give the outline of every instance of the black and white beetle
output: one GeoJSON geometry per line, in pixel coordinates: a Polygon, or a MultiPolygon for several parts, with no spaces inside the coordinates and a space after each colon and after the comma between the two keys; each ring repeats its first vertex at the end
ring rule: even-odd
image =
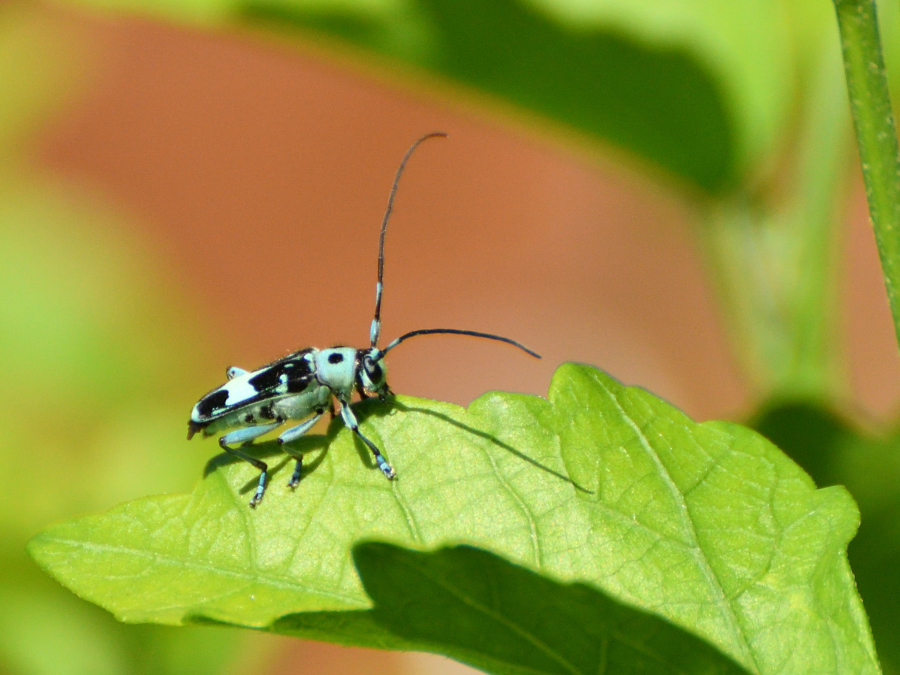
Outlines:
{"type": "MultiPolygon", "coordinates": [[[[369,392],[384,401],[392,393],[387,384],[383,360],[387,352],[411,337],[430,334],[449,334],[473,336],[506,342],[537,358],[541,357],[517,342],[505,337],[472,331],[452,329],[423,329],[410,332],[394,340],[383,349],[378,348],[383,280],[385,234],[399,180],[412,153],[425,139],[447,136],[440,131],[420,137],[406,153],[396,173],[380,233],[375,312],[370,331],[370,347],[366,349],[339,346],[326,349],[305,348],[251,372],[232,366],[227,369],[227,382],[202,397],[192,410],[189,422],[188,440],[199,431],[206,437],[230,429],[236,429],[221,436],[218,442],[224,450],[250,463],[261,471],[258,486],[249,506],[254,507],[262,500],[266,488],[268,467],[266,463],[230,446],[234,444],[246,445],[290,420],[305,420],[285,431],[277,439],[280,445],[294,441],[310,430],[328,409],[334,417],[333,396],[339,400],[343,423],[366,444],[373,454],[379,469],[389,479],[395,478],[395,471],[384,458],[376,445],[361,433],[350,402],[354,389],[364,399],[369,392]]],[[[289,485],[293,489],[300,481],[303,455],[291,453],[297,460],[289,485]]]]}

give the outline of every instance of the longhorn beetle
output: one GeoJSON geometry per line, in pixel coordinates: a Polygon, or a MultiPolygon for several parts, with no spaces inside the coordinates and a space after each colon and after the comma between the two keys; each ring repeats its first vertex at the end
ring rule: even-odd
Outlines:
{"type": "MultiPolygon", "coordinates": [[[[250,463],[260,471],[258,486],[249,506],[254,508],[262,499],[266,488],[268,467],[266,463],[230,445],[246,445],[290,420],[303,421],[281,433],[277,440],[282,445],[298,439],[311,429],[328,409],[334,418],[333,396],[339,400],[342,421],[373,453],[376,464],[387,479],[394,479],[395,472],[374,443],[362,434],[350,402],[354,389],[363,399],[372,393],[384,402],[392,393],[387,384],[384,357],[390,350],[412,337],[433,334],[455,334],[490,339],[510,344],[537,358],[539,354],[508,338],[474,331],[453,329],[420,329],[402,335],[382,349],[377,346],[381,327],[380,314],[382,300],[385,235],[399,181],[408,160],[416,148],[426,139],[447,136],[442,132],[433,132],[420,137],[408,150],[401,162],[394,179],[380,233],[375,311],[370,331],[370,346],[366,349],[338,346],[326,349],[308,348],[300,350],[251,372],[232,366],[226,370],[228,381],[202,397],[193,408],[188,425],[188,440],[199,431],[206,437],[234,428],[219,438],[219,444],[227,452],[250,463]]],[[[303,455],[291,453],[297,462],[288,487],[295,488],[300,482],[303,455]]]]}

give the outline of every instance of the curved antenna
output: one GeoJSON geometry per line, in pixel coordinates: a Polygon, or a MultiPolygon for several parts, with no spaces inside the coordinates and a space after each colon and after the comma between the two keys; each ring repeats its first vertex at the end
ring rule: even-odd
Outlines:
{"type": "Polygon", "coordinates": [[[387,225],[392,211],[394,199],[400,179],[408,160],[418,146],[427,139],[435,137],[447,137],[446,132],[431,132],[417,139],[406,153],[401,162],[395,176],[381,228],[379,245],[378,268],[378,275],[376,289],[376,301],[374,317],[371,326],[370,333],[371,347],[376,347],[380,333],[380,316],[383,286],[384,252],[385,237],[387,225]]]}
{"type": "Polygon", "coordinates": [[[540,359],[540,355],[521,344],[511,339],[497,335],[465,330],[453,329],[420,329],[405,334],[394,340],[383,350],[379,350],[379,354],[372,361],[378,361],[382,359],[387,352],[406,340],[419,335],[438,334],[448,334],[470,336],[494,340],[506,343],[516,347],[533,357],[540,359]]]}

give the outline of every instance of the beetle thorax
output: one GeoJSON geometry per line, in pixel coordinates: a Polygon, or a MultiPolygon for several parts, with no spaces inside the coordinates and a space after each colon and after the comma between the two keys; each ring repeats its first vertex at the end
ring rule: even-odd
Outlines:
{"type": "Polygon", "coordinates": [[[343,395],[344,399],[349,399],[353,389],[356,373],[356,349],[349,347],[334,347],[319,351],[315,356],[316,370],[316,377],[320,383],[329,387],[336,393],[343,395]]]}

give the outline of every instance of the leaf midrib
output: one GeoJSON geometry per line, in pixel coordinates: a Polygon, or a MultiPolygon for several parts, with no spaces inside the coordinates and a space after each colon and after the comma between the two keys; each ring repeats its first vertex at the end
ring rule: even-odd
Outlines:
{"type": "MultiPolygon", "coordinates": [[[[305,584],[301,584],[283,577],[264,574],[257,569],[255,574],[228,567],[189,561],[155,552],[129,547],[95,543],[83,540],[75,540],[44,535],[45,541],[99,553],[130,555],[137,558],[151,560],[157,563],[227,576],[237,579],[264,584],[280,590],[288,590],[296,592],[313,593],[345,602],[354,609],[369,608],[371,604],[360,602],[359,598],[305,584]]],[[[231,595],[233,591],[229,592],[223,595],[231,595]]]]}

